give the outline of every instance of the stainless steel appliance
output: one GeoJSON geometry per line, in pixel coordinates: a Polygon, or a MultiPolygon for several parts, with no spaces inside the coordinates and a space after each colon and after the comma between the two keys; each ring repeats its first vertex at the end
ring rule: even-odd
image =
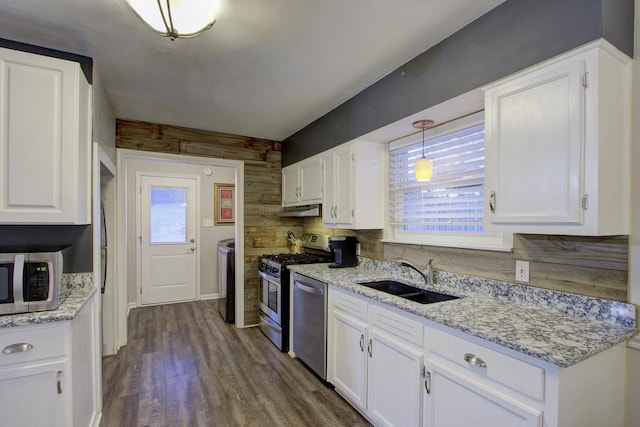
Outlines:
{"type": "Polygon", "coordinates": [[[353,236],[334,236],[329,238],[329,244],[334,262],[330,267],[334,268],[351,267],[358,265],[357,252],[357,239],[353,236]]]}
{"type": "Polygon", "coordinates": [[[328,263],[330,259],[328,244],[328,236],[309,234],[303,234],[303,254],[283,254],[263,255],[260,260],[258,269],[260,277],[259,294],[260,321],[259,326],[261,331],[283,352],[289,350],[290,308],[290,272],[286,267],[293,264],[328,263]]]}
{"type": "Polygon", "coordinates": [[[233,324],[235,321],[235,239],[226,239],[218,242],[218,284],[221,297],[218,301],[218,311],[225,322],[233,324]]]}
{"type": "Polygon", "coordinates": [[[58,308],[60,301],[61,278],[63,267],[62,252],[43,252],[41,253],[0,253],[0,314],[10,314],[39,311],[52,310],[58,308]]]}
{"type": "Polygon", "coordinates": [[[322,379],[326,381],[327,353],[326,349],[327,325],[327,284],[294,272],[293,289],[293,350],[296,356],[300,359],[322,379]]]}

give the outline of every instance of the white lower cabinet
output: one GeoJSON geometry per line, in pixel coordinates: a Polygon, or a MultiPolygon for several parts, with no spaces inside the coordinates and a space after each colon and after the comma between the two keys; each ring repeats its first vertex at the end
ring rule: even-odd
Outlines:
{"type": "Polygon", "coordinates": [[[95,335],[93,334],[94,304],[92,299],[74,320],[54,323],[44,326],[31,326],[8,328],[0,332],[0,412],[2,419],[1,425],[12,426],[49,426],[53,427],[74,426],[86,427],[97,423],[99,406],[96,391],[98,376],[97,358],[95,354],[95,335]]]}
{"type": "Polygon", "coordinates": [[[511,426],[530,427],[622,427],[624,423],[625,379],[625,344],[621,343],[569,367],[564,368],[393,308],[368,298],[332,286],[329,290],[328,323],[328,362],[327,379],[341,395],[376,426],[479,427],[511,426]]]}
{"type": "Polygon", "coordinates": [[[379,330],[374,327],[370,333],[370,341],[371,349],[368,368],[368,411],[375,425],[388,426],[422,426],[421,415],[421,388],[422,382],[421,373],[423,362],[423,352],[421,348],[409,345],[391,334],[379,330]]]}
{"type": "Polygon", "coordinates": [[[367,323],[338,309],[334,309],[332,313],[333,326],[330,347],[332,351],[330,358],[333,375],[329,380],[343,396],[359,409],[364,409],[366,405],[367,365],[366,347],[368,342],[368,327],[367,323]]]}
{"type": "Polygon", "coordinates": [[[559,427],[569,426],[584,427],[613,426],[622,427],[624,411],[624,343],[565,369],[448,328],[438,325],[434,327],[425,326],[425,342],[424,427],[486,426],[559,427]]]}
{"type": "Polygon", "coordinates": [[[339,393],[377,426],[422,426],[422,406],[421,395],[423,355],[422,342],[422,326],[417,322],[391,310],[385,309],[347,292],[331,288],[329,294],[329,301],[328,379],[339,393]],[[418,343],[406,340],[417,337],[418,343]]]}
{"type": "Polygon", "coordinates": [[[528,406],[515,398],[502,393],[463,373],[432,360],[427,359],[428,368],[425,388],[429,391],[425,396],[425,416],[424,427],[447,426],[472,426],[484,427],[507,426],[537,427],[542,425],[542,411],[528,406]]]}
{"type": "Polygon", "coordinates": [[[2,413],[2,424],[8,426],[42,426],[61,427],[65,426],[65,407],[70,398],[63,392],[67,389],[64,374],[67,370],[66,358],[55,361],[36,363],[15,367],[11,366],[0,369],[0,413],[2,413]]]}

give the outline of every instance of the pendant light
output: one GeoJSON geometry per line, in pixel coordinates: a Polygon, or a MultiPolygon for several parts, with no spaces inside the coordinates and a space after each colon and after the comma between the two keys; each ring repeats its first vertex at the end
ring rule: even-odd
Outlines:
{"type": "Polygon", "coordinates": [[[418,129],[422,129],[422,157],[416,162],[415,167],[415,177],[417,182],[423,182],[430,181],[432,176],[433,170],[433,164],[431,160],[425,157],[424,151],[425,149],[425,142],[424,133],[425,129],[431,128],[435,125],[435,121],[426,119],[424,120],[419,120],[412,123],[413,127],[418,129]]]}
{"type": "Polygon", "coordinates": [[[161,36],[168,37],[172,40],[179,38],[193,38],[203,33],[214,25],[217,0],[127,0],[128,4],[145,23],[161,36]]]}

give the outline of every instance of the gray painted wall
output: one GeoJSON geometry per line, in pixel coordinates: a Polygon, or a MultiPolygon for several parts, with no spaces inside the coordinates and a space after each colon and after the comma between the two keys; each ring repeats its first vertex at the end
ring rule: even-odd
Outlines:
{"type": "Polygon", "coordinates": [[[81,272],[93,272],[92,255],[92,246],[93,238],[91,225],[0,225],[0,252],[44,252],[55,251],[63,249],[64,273],[81,272]]]}
{"type": "Polygon", "coordinates": [[[499,6],[394,71],[335,109],[283,141],[283,167],[346,142],[410,115],[477,88],[519,70],[604,36],[608,40],[629,56],[633,55],[633,30],[634,0],[508,0],[499,6]]]}

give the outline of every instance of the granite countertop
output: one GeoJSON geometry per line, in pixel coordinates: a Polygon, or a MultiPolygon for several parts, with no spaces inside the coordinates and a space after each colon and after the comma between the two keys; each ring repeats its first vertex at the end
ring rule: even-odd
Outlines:
{"type": "Polygon", "coordinates": [[[60,298],[61,302],[58,308],[54,310],[6,315],[0,316],[0,328],[6,328],[37,325],[55,322],[72,320],[78,315],[89,300],[96,293],[96,289],[93,283],[92,273],[76,273],[72,274],[63,274],[61,294],[60,298]]]}
{"type": "Polygon", "coordinates": [[[568,367],[630,338],[637,333],[635,317],[635,305],[565,293],[441,272],[436,272],[436,285],[427,287],[421,277],[407,268],[399,268],[396,263],[368,260],[357,267],[347,268],[330,268],[325,264],[291,265],[289,269],[325,282],[330,285],[356,293],[432,321],[470,334],[561,367],[568,367]],[[384,279],[392,279],[419,287],[463,297],[459,299],[424,305],[368,288],[358,283],[384,279]]]}

